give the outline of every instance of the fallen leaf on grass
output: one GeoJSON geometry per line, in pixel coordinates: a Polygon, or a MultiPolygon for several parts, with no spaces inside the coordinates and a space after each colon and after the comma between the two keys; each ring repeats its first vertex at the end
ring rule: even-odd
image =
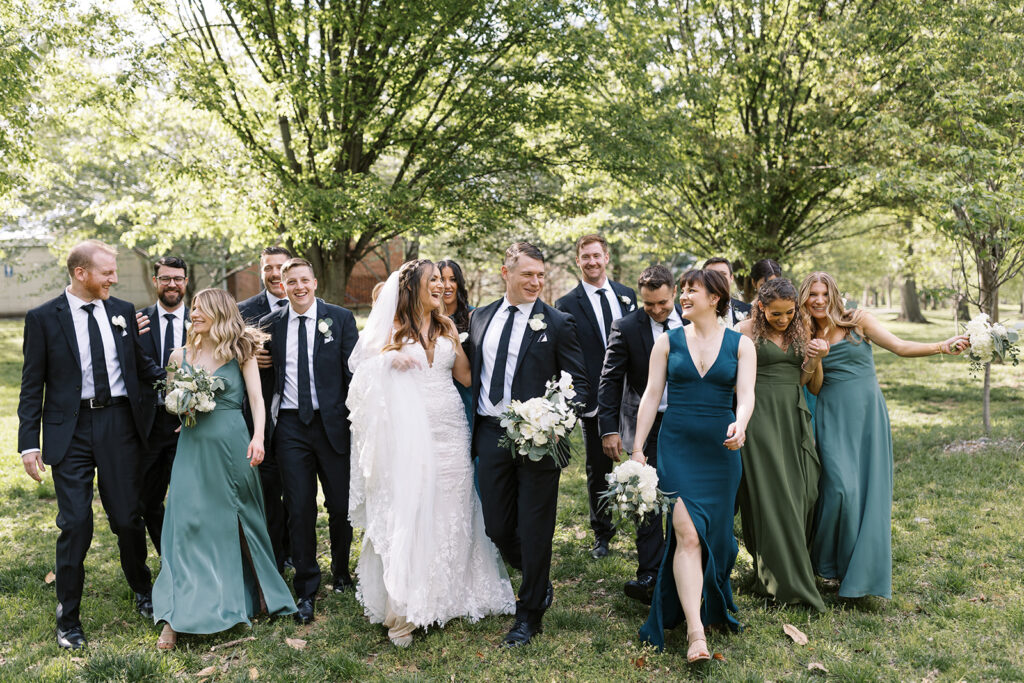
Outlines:
{"type": "Polygon", "coordinates": [[[819,662],[812,662],[808,664],[807,669],[812,672],[817,673],[827,674],[828,672],[827,668],[819,662]]]}
{"type": "MultiPolygon", "coordinates": [[[[70,661],[77,664],[84,664],[86,661],[86,659],[82,657],[71,657],[70,661]]],[[[2,658],[0,658],[0,664],[3,664],[2,658]]]]}
{"type": "Polygon", "coordinates": [[[223,643],[217,645],[211,646],[210,651],[212,652],[217,650],[234,646],[244,642],[253,641],[256,639],[254,636],[248,636],[250,637],[241,638],[223,643]]]}
{"type": "Polygon", "coordinates": [[[55,574],[52,570],[45,575],[44,581],[46,584],[50,584],[54,583],[55,579],[55,574]]]}
{"type": "Polygon", "coordinates": [[[978,602],[985,602],[987,599],[985,595],[981,594],[980,596],[974,597],[969,599],[969,602],[975,603],[978,602]]]}
{"type": "Polygon", "coordinates": [[[934,683],[938,678],[940,674],[939,670],[935,669],[929,671],[927,675],[922,679],[922,683],[934,683]]]}
{"type": "Polygon", "coordinates": [[[715,652],[712,656],[714,660],[719,661],[724,661],[724,658],[725,659],[723,654],[718,652],[715,652]]]}
{"type": "Polygon", "coordinates": [[[203,669],[196,673],[196,677],[203,677],[210,676],[216,673],[217,669],[216,665],[212,665],[203,669]]]}
{"type": "Polygon", "coordinates": [[[807,645],[809,641],[808,637],[804,633],[794,626],[790,624],[784,624],[783,630],[793,641],[795,643],[799,645],[807,645]]]}
{"type": "Polygon", "coordinates": [[[642,656],[631,659],[631,661],[637,669],[643,669],[646,663],[646,658],[642,656]]]}
{"type": "Polygon", "coordinates": [[[260,674],[256,667],[251,667],[248,672],[249,679],[252,681],[258,680],[260,674]]]}
{"type": "Polygon", "coordinates": [[[286,644],[294,649],[298,650],[302,650],[307,646],[307,641],[302,639],[292,638],[286,638],[285,640],[286,644]]]}

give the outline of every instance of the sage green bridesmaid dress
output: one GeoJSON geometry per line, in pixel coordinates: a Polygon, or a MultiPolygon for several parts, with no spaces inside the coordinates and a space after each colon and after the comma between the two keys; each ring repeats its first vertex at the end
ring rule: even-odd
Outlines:
{"type": "Polygon", "coordinates": [[[824,612],[824,603],[817,589],[810,557],[810,547],[821,465],[814,444],[811,419],[800,380],[802,357],[791,347],[785,352],[769,340],[762,340],[757,347],[757,373],[754,410],[746,431],[747,438],[742,453],[742,478],[738,495],[744,543],[753,560],[756,591],[785,604],[801,603],[824,612]]]}
{"type": "Polygon", "coordinates": [[[225,380],[225,389],[216,396],[216,407],[211,413],[199,413],[194,427],[182,427],[172,470],[162,532],[161,570],[153,588],[154,622],[166,621],[178,633],[215,634],[246,622],[259,612],[261,590],[270,614],[295,613],[295,602],[277,569],[266,525],[262,491],[257,468],[251,466],[246,456],[250,438],[241,410],[246,387],[237,360],[231,360],[213,373],[225,380]],[[242,543],[243,534],[249,557],[245,556],[242,543]]]}

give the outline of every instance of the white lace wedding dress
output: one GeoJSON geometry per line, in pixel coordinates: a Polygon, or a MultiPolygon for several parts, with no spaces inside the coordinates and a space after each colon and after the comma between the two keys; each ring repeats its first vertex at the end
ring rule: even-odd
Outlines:
{"type": "Polygon", "coordinates": [[[361,554],[356,571],[358,578],[357,596],[371,622],[390,625],[396,614],[415,626],[441,625],[459,616],[474,622],[486,615],[515,613],[515,596],[497,550],[485,534],[480,502],[474,487],[469,435],[464,406],[453,384],[451,371],[455,358],[454,344],[447,336],[437,339],[432,366],[420,344],[407,344],[403,351],[420,359],[422,369],[399,371],[391,368],[393,351],[364,359],[356,366],[348,397],[352,430],[350,517],[353,525],[364,529],[361,554]]]}

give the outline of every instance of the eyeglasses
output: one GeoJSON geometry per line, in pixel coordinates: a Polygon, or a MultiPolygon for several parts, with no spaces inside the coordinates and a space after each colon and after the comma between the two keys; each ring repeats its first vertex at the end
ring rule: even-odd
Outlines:
{"type": "Polygon", "coordinates": [[[156,278],[158,282],[164,285],[170,284],[172,282],[179,285],[184,283],[187,278],[183,276],[160,276],[156,278]]]}

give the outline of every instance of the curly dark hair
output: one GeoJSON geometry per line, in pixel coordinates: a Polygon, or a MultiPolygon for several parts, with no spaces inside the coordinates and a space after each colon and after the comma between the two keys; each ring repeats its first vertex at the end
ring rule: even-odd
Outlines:
{"type": "Polygon", "coordinates": [[[400,350],[404,342],[409,341],[418,342],[426,349],[441,336],[448,336],[454,343],[458,344],[458,332],[452,320],[445,315],[439,306],[428,312],[423,310],[420,300],[421,283],[424,272],[435,269],[435,263],[426,259],[417,259],[403,264],[399,270],[399,291],[395,317],[393,342],[384,347],[383,351],[400,350]],[[429,316],[430,321],[426,340],[420,333],[420,325],[424,316],[429,316]]]}
{"type": "Polygon", "coordinates": [[[436,262],[436,266],[443,275],[443,270],[447,268],[451,269],[453,275],[456,283],[456,308],[454,313],[451,317],[460,333],[469,331],[469,314],[470,310],[468,302],[468,294],[465,282],[464,274],[459,264],[455,261],[451,259],[443,259],[436,262]]]}
{"type": "Polygon", "coordinates": [[[792,301],[794,308],[794,316],[783,334],[783,344],[786,349],[793,347],[798,355],[803,355],[810,336],[809,324],[805,315],[798,304],[799,298],[796,288],[790,280],[782,278],[775,278],[764,283],[758,291],[755,304],[752,308],[753,316],[752,338],[756,345],[767,339],[769,334],[775,330],[768,322],[762,306],[766,307],[776,300],[792,301]]]}

